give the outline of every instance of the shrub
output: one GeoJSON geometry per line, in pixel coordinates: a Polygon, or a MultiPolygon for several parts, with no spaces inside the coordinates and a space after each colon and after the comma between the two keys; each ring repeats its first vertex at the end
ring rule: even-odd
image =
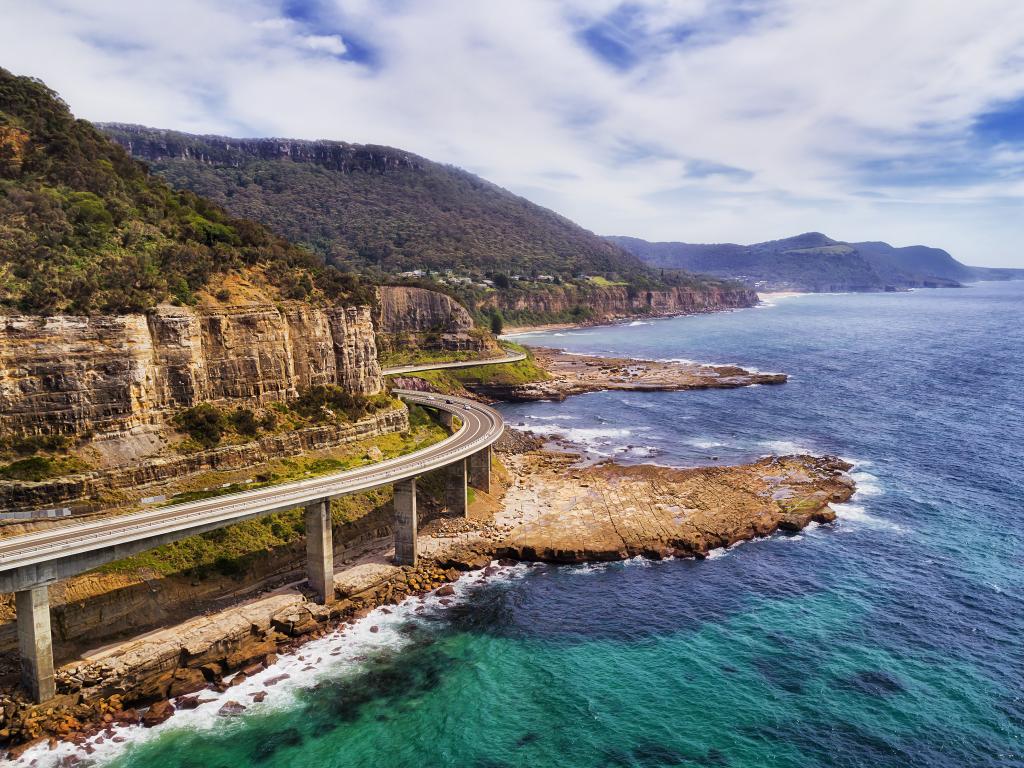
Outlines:
{"type": "Polygon", "coordinates": [[[258,432],[260,426],[251,410],[244,408],[240,408],[232,413],[229,417],[230,424],[238,434],[249,437],[254,437],[258,432]]]}
{"type": "Polygon", "coordinates": [[[218,444],[228,426],[227,420],[220,409],[209,403],[202,403],[179,413],[174,417],[173,422],[176,428],[180,431],[187,434],[194,440],[205,447],[212,447],[218,444]]]}

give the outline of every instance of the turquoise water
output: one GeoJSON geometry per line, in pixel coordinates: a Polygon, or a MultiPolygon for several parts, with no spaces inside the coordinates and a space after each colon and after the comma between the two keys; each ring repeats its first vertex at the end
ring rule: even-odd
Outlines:
{"type": "Polygon", "coordinates": [[[524,566],[460,584],[458,601],[446,608],[431,600],[373,617],[346,636],[319,641],[282,665],[293,675],[256,706],[246,696],[262,686],[253,680],[227,694],[250,706],[241,718],[217,717],[220,700],[148,732],[127,731],[125,744],[102,744],[88,761],[120,767],[365,766],[1003,766],[1024,765],[1024,612],[1022,452],[1024,441],[1024,282],[899,294],[802,296],[760,309],[523,338],[583,352],[738,363],[792,374],[785,386],[687,393],[598,393],[555,403],[506,406],[508,422],[570,437],[597,454],[670,465],[715,464],[794,450],[836,453],[854,460],[861,490],[833,525],[745,544],[708,560],[570,567],[524,566]]]}

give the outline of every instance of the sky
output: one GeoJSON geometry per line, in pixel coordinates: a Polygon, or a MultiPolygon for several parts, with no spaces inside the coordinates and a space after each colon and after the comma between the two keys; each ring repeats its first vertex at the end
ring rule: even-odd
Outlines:
{"type": "Polygon", "coordinates": [[[38,76],[59,93],[79,117],[233,136],[275,136],[391,145],[469,170],[601,233],[693,242],[756,242],[816,230],[841,239],[941,246],[967,264],[1024,267],[1024,2],[1020,0],[577,0],[160,0],[0,0],[0,65],[18,74],[38,76]]]}

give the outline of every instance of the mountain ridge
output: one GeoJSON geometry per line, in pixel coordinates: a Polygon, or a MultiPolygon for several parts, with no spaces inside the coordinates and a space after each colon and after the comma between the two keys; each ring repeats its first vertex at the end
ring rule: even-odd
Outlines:
{"type": "Polygon", "coordinates": [[[193,134],[121,123],[100,123],[101,130],[176,186],[201,192],[236,211],[245,210],[283,236],[308,245],[333,260],[394,274],[417,269],[473,268],[524,274],[551,272],[567,279],[584,272],[619,278],[646,272],[641,260],[556,213],[474,174],[394,147],[338,141],[273,138],[240,138],[193,134]],[[332,185],[322,175],[282,170],[281,160],[336,172],[332,185]],[[317,201],[283,200],[300,187],[299,180],[318,193],[317,201]],[[376,176],[377,190],[361,183],[366,175],[376,176]],[[377,222],[367,221],[369,214],[377,214],[377,222]],[[288,175],[292,184],[279,183],[288,175]]]}
{"type": "Polygon", "coordinates": [[[612,236],[608,238],[654,267],[681,269],[722,278],[735,279],[760,290],[855,291],[899,290],[920,287],[958,287],[964,282],[981,279],[1011,279],[1024,276],[1024,270],[996,270],[966,266],[943,249],[920,245],[897,247],[881,241],[850,242],[835,240],[819,232],[806,232],[792,237],[746,245],[733,243],[701,244],[678,242],[651,242],[634,237],[612,236]]]}

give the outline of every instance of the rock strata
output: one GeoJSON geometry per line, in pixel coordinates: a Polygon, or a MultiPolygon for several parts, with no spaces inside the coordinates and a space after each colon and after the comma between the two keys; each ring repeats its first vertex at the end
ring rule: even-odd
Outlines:
{"type": "Polygon", "coordinates": [[[475,329],[472,317],[462,304],[444,293],[411,286],[381,286],[378,290],[379,303],[376,315],[376,326],[380,348],[386,352],[398,352],[416,348],[432,350],[459,352],[467,351],[485,354],[498,355],[501,351],[492,337],[475,329]]]}
{"type": "Polygon", "coordinates": [[[145,314],[113,316],[0,316],[0,431],[13,436],[91,434],[98,438],[160,426],[171,411],[209,401],[266,404],[293,398],[302,387],[334,383],[353,393],[373,394],[382,388],[370,307],[317,307],[299,302],[198,308],[161,306],[145,314]]]}

